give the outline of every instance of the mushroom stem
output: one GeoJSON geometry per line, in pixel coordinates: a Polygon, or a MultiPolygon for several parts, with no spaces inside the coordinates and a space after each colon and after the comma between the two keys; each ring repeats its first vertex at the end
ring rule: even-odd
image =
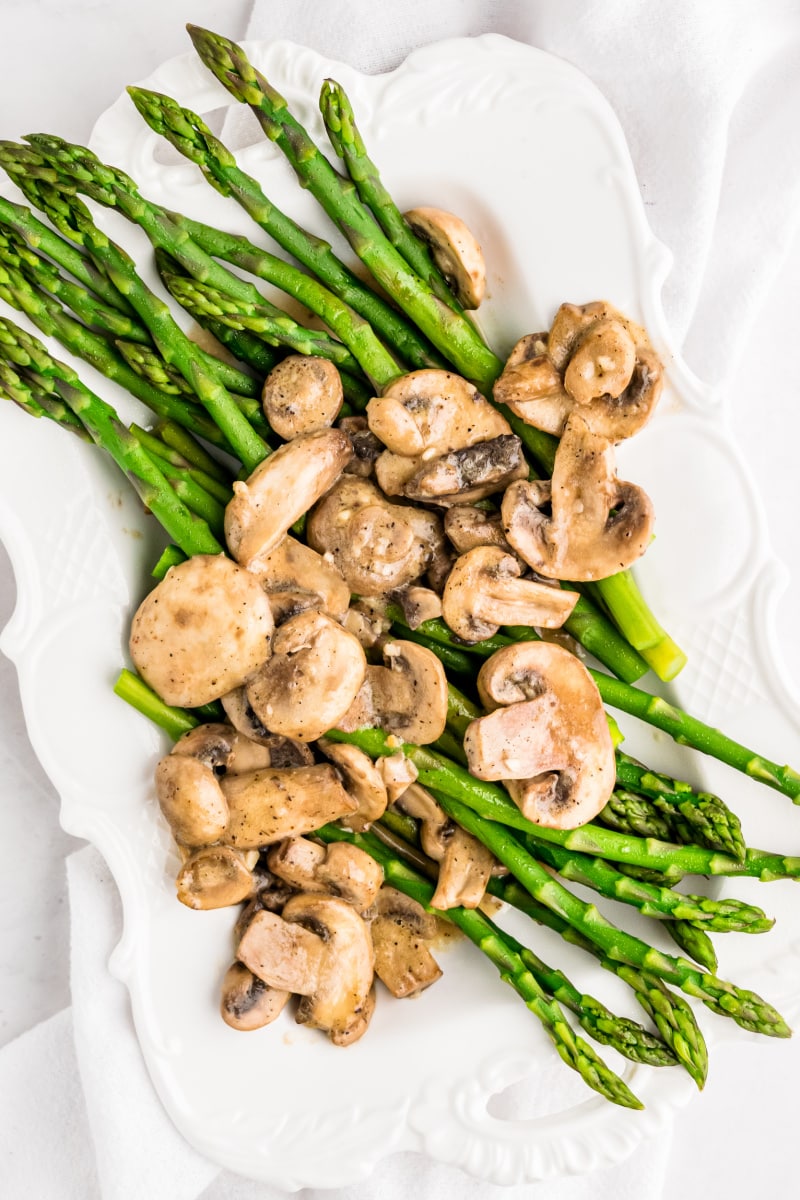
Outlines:
{"type": "Polygon", "coordinates": [[[638,1108],[642,1105],[626,1085],[572,1029],[558,1001],[545,992],[509,938],[478,909],[453,908],[441,913],[430,906],[435,886],[389,852],[381,842],[369,835],[350,834],[331,826],[327,826],[318,832],[323,841],[350,840],[374,856],[383,867],[387,882],[421,904],[423,908],[452,922],[485,954],[497,969],[502,979],[514,989],[529,1009],[541,1022],[563,1061],[580,1074],[588,1085],[608,1100],[626,1107],[638,1108]]]}

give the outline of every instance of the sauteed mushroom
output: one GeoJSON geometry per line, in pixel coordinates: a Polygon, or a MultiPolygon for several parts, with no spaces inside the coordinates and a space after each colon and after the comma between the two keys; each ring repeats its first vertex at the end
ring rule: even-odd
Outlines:
{"type": "Polygon", "coordinates": [[[338,569],[308,546],[287,535],[274,550],[262,558],[253,567],[267,594],[275,623],[279,624],[301,611],[313,608],[323,612],[339,623],[343,620],[350,602],[350,589],[338,569]]]}
{"type": "Polygon", "coordinates": [[[484,298],[486,288],[486,268],[483,253],[478,242],[463,220],[450,212],[435,207],[420,207],[407,211],[403,216],[416,234],[428,244],[434,261],[446,280],[457,301],[466,309],[477,309],[484,298]]]}
{"type": "Polygon", "coordinates": [[[369,756],[355,746],[320,739],[317,746],[335,766],[341,775],[346,789],[359,802],[356,812],[342,819],[342,823],[346,828],[360,832],[367,830],[373,822],[383,815],[388,803],[386,787],[378,769],[369,756]]]}
{"type": "Polygon", "coordinates": [[[501,625],[526,625],[534,627],[558,628],[567,620],[579,598],[578,593],[552,587],[532,580],[520,578],[521,570],[516,557],[495,546],[478,546],[458,558],[447,580],[442,597],[443,617],[448,626],[465,642],[476,642],[495,634],[501,625]]]}
{"type": "Polygon", "coordinates": [[[436,919],[411,898],[391,887],[385,885],[380,890],[374,903],[370,929],[375,958],[374,971],[393,996],[400,998],[415,996],[438,980],[443,974],[426,944],[437,932],[436,919]]]}
{"type": "Polygon", "coordinates": [[[468,503],[500,492],[514,480],[528,477],[528,467],[523,454],[521,441],[515,434],[506,434],[450,452],[422,465],[404,484],[402,494],[409,499],[446,507],[456,504],[468,503]]]}
{"type": "Polygon", "coordinates": [[[482,900],[495,863],[493,856],[478,840],[462,829],[446,815],[427,790],[415,782],[396,801],[397,808],[421,821],[420,838],[422,850],[440,866],[437,887],[431,901],[432,906],[443,911],[456,906],[476,908],[482,900]]]}
{"type": "Polygon", "coordinates": [[[371,856],[359,848],[344,842],[323,846],[302,837],[286,839],[270,849],[267,855],[267,865],[272,873],[300,891],[331,893],[353,905],[356,910],[363,913],[373,903],[383,882],[383,870],[371,856]]]}
{"type": "Polygon", "coordinates": [[[220,1010],[223,1019],[231,1028],[242,1031],[252,1031],[272,1023],[280,1014],[291,996],[289,991],[272,988],[259,979],[243,963],[235,962],[228,969],[223,980],[220,1010]]]}
{"type": "Polygon", "coordinates": [[[204,847],[194,852],[184,863],[177,877],[177,894],[180,901],[188,907],[195,909],[209,910],[238,904],[252,897],[256,888],[256,882],[252,872],[247,866],[241,853],[231,847],[215,845],[204,847]]]}
{"type": "Polygon", "coordinates": [[[251,771],[224,778],[220,783],[229,809],[228,823],[221,836],[224,843],[242,849],[258,849],[285,838],[312,832],[322,825],[353,813],[358,803],[344,788],[334,768],[328,764],[317,764],[312,766],[251,771]]]}
{"type": "Polygon", "coordinates": [[[277,364],[267,376],[262,393],[262,402],[266,418],[279,437],[287,440],[322,430],[332,425],[341,407],[343,398],[341,378],[334,364],[325,358],[302,355],[290,355],[277,364]]]}
{"type": "Polygon", "coordinates": [[[383,649],[384,667],[368,665],[364,683],[349,711],[339,720],[339,729],[351,731],[368,726],[378,726],[412,743],[423,745],[436,740],[444,732],[447,710],[447,679],[442,664],[433,652],[412,642],[391,639],[384,642],[383,649]]]}

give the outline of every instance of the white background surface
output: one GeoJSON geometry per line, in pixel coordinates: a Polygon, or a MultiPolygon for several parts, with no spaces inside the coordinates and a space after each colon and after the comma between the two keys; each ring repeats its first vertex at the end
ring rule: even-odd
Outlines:
{"type": "MultiPolygon", "coordinates": [[[[162,60],[189,48],[182,24],[188,19],[238,36],[244,27],[249,0],[218,3],[200,0],[167,4],[148,0],[125,4],[99,1],[0,0],[0,40],[4,60],[0,83],[0,137],[46,129],[83,143],[97,114],[115,99],[125,84],[146,75],[162,60]]],[[[27,744],[12,666],[0,660],[0,761],[2,766],[3,868],[0,872],[0,1046],[69,1003],[65,857],[80,844],[59,830],[57,799],[27,744]]],[[[777,1044],[743,1039],[715,1049],[707,1091],[677,1122],[665,1195],[680,1194],[687,1198],[725,1191],[729,1200],[785,1188],[793,1164],[795,1112],[793,1080],[800,1071],[800,1043],[777,1044]]],[[[790,670],[800,680],[800,641],[794,629],[797,591],[800,580],[796,462],[800,431],[796,361],[797,315],[800,310],[800,246],[795,245],[761,315],[730,391],[730,413],[736,435],[746,447],[769,514],[773,537],[791,571],[791,583],[779,607],[779,624],[790,670]]],[[[0,626],[14,610],[14,584],[5,554],[0,559],[0,626]]],[[[702,376],[702,363],[695,352],[691,363],[702,376]]],[[[800,758],[795,748],[786,747],[787,757],[800,758]]]]}

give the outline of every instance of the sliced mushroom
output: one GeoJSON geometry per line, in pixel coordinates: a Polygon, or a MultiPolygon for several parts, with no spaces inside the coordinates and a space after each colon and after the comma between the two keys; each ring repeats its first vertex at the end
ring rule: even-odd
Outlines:
{"type": "Polygon", "coordinates": [[[382,816],[388,804],[387,790],[379,771],[369,756],[355,746],[321,739],[318,743],[319,748],[334,764],[341,775],[346,789],[359,802],[356,811],[342,820],[342,824],[349,829],[360,832],[368,830],[371,824],[382,816]]]}
{"type": "Polygon", "coordinates": [[[522,579],[518,560],[498,547],[480,546],[458,557],[447,581],[442,599],[444,621],[464,642],[473,643],[494,635],[501,625],[525,625],[535,627],[559,628],[567,620],[579,598],[579,593],[554,588],[530,579],[522,579]]]}
{"type": "Polygon", "coordinates": [[[256,914],[263,911],[280,914],[284,906],[295,890],[269,873],[260,863],[258,871],[260,886],[256,896],[246,904],[242,910],[233,930],[234,943],[237,947],[246,930],[256,914]]]}
{"type": "Polygon", "coordinates": [[[254,896],[256,885],[252,871],[247,866],[241,853],[231,847],[214,845],[200,848],[185,861],[177,877],[177,894],[180,902],[192,909],[209,910],[238,904],[254,896]]]}
{"type": "Polygon", "coordinates": [[[401,751],[392,754],[379,757],[376,762],[376,766],[386,787],[388,800],[390,804],[395,802],[418,777],[418,771],[414,763],[401,751]]]}
{"type": "Polygon", "coordinates": [[[516,435],[506,434],[441,456],[422,466],[404,485],[402,494],[408,499],[447,507],[452,505],[472,502],[504,490],[514,480],[527,478],[528,466],[523,454],[521,441],[516,435]]]}
{"type": "Polygon", "coordinates": [[[345,628],[355,636],[365,651],[374,648],[391,627],[391,621],[386,614],[384,603],[380,599],[368,598],[358,601],[349,608],[343,623],[345,628]]]}
{"type": "Polygon", "coordinates": [[[277,364],[267,376],[262,393],[262,402],[266,418],[279,437],[289,440],[301,435],[317,432],[332,425],[341,408],[343,397],[341,378],[334,364],[325,358],[302,355],[290,355],[277,364]]]}
{"type": "Polygon", "coordinates": [[[485,296],[486,286],[486,270],[484,257],[480,245],[463,220],[450,212],[432,207],[420,207],[407,211],[404,215],[412,230],[429,246],[433,259],[459,304],[468,309],[477,309],[485,296]]]}
{"type": "Polygon", "coordinates": [[[574,404],[564,388],[561,374],[548,353],[548,333],[534,333],[523,337],[515,345],[493,390],[496,402],[504,404],[526,423],[551,434],[560,435],[574,404]]]}
{"type": "Polygon", "coordinates": [[[268,596],[275,624],[279,625],[289,617],[312,608],[323,612],[337,622],[342,622],[350,602],[350,589],[337,567],[306,545],[287,535],[274,550],[259,560],[254,569],[268,596]]]}
{"type": "Polygon", "coordinates": [[[310,545],[321,554],[330,555],[353,593],[364,596],[378,596],[394,590],[419,578],[426,571],[436,548],[443,543],[440,521],[433,514],[417,509],[390,504],[370,480],[344,475],[309,516],[307,532],[310,545]]]}
{"type": "Polygon", "coordinates": [[[553,828],[571,829],[592,819],[605,805],[615,785],[615,765],[613,744],[597,687],[583,664],[565,649],[543,642],[520,643],[500,650],[485,663],[479,675],[479,690],[484,703],[502,705],[469,725],[463,741],[470,772],[479,779],[504,780],[510,793],[528,820],[553,828]]]}
{"type": "Polygon", "coordinates": [[[432,906],[443,911],[455,907],[477,908],[483,899],[488,881],[495,865],[494,857],[477,839],[462,829],[448,817],[426,789],[414,783],[396,800],[396,806],[409,815],[421,821],[420,838],[422,850],[440,866],[437,887],[431,901],[432,906]]]}
{"type": "MultiPolygon", "coordinates": [[[[311,765],[314,761],[314,754],[305,743],[270,732],[260,720],[248,701],[245,687],[240,687],[220,698],[221,703],[229,720],[236,730],[244,736],[245,742],[251,742],[262,747],[265,753],[264,761],[258,763],[252,762],[240,769],[253,769],[257,766],[267,766],[278,768],[311,765]]],[[[242,750],[240,761],[245,757],[242,750]]]]}
{"type": "Polygon", "coordinates": [[[261,722],[272,732],[306,742],[314,741],[336,725],[352,704],[365,678],[366,660],[363,649],[355,637],[322,613],[308,611],[290,619],[277,630],[273,644],[273,656],[247,686],[247,699],[261,722]]]}
{"type": "Polygon", "coordinates": [[[563,373],[582,339],[597,322],[612,320],[621,325],[628,334],[635,346],[647,348],[650,343],[645,330],[625,316],[607,301],[595,301],[582,306],[566,303],[562,304],[557,311],[547,338],[549,354],[558,370],[563,373]]]}
{"type": "Polygon", "coordinates": [[[371,398],[366,410],[370,429],[392,453],[411,458],[423,457],[428,461],[443,454],[511,433],[508,423],[469,382],[454,373],[435,369],[423,369],[404,375],[389,385],[381,397],[371,398]]]}
{"type": "Polygon", "coordinates": [[[271,848],[267,856],[268,867],[272,873],[300,891],[330,893],[350,903],[359,912],[363,912],[371,906],[383,882],[383,870],[374,858],[359,848],[344,842],[321,846],[304,838],[289,838],[271,848]]]}
{"type": "Polygon", "coordinates": [[[616,476],[613,446],[606,438],[592,432],[578,413],[572,413],[557,451],[551,483],[518,481],[507,490],[502,503],[502,516],[507,538],[519,555],[536,571],[551,578],[578,581],[602,579],[628,568],[646,551],[653,534],[654,510],[647,494],[636,485],[620,481],[616,476]],[[549,504],[551,515],[543,511],[549,504]]]}
{"type": "Polygon", "coordinates": [[[497,546],[509,553],[513,553],[504,533],[500,512],[487,512],[479,508],[459,504],[448,509],[444,517],[444,532],[460,555],[479,546],[497,546]]]}
{"type": "Polygon", "coordinates": [[[291,996],[291,992],[272,988],[256,977],[243,963],[235,962],[228,969],[222,983],[220,1010],[223,1019],[231,1028],[242,1031],[253,1031],[272,1023],[280,1014],[291,996]]]}
{"type": "Polygon", "coordinates": [[[185,846],[196,847],[207,845],[220,839],[227,829],[229,815],[227,802],[213,769],[203,762],[186,755],[171,753],[158,762],[155,775],[156,789],[159,804],[177,842],[185,846]]]}
{"type": "Polygon", "coordinates": [[[447,680],[442,664],[433,652],[412,642],[391,639],[385,642],[382,649],[385,666],[368,666],[365,680],[350,710],[340,718],[339,726],[344,732],[366,727],[379,727],[417,745],[428,744],[441,736],[445,728],[447,711],[447,680]]]}
{"type": "MultiPolygon", "coordinates": [[[[240,938],[236,952],[239,960],[255,975],[270,987],[302,995],[312,995],[319,985],[323,962],[326,955],[326,942],[319,932],[306,928],[301,924],[291,924],[275,913],[261,910],[256,912],[240,938]]],[[[357,920],[362,919],[351,909],[350,911],[357,920]]]]}
{"type": "Polygon", "coordinates": [[[383,886],[375,900],[370,928],[375,957],[374,972],[394,997],[403,998],[416,995],[440,979],[442,972],[426,944],[437,932],[436,920],[417,902],[392,887],[383,886]]]}
{"type": "Polygon", "coordinates": [[[352,444],[353,456],[345,468],[345,473],[352,474],[365,478],[374,474],[374,464],[384,448],[379,439],[370,431],[367,419],[362,415],[354,415],[340,419],[337,427],[347,434],[352,444]]]}
{"type": "Polygon", "coordinates": [[[329,821],[337,820],[354,812],[358,803],[344,788],[334,768],[328,764],[318,764],[313,766],[248,772],[224,778],[220,783],[229,808],[229,820],[222,837],[225,843],[241,849],[261,848],[284,838],[310,833],[329,821]]]}
{"type": "Polygon", "coordinates": [[[233,485],[234,496],[227,506],[225,514],[225,535],[231,554],[243,566],[248,568],[267,555],[276,547],[288,530],[334,483],[351,457],[352,451],[349,439],[340,430],[327,429],[296,437],[260,463],[246,481],[235,481],[233,485]]]}
{"type": "Polygon", "coordinates": [[[225,557],[199,555],[173,567],[144,600],[133,619],[129,649],[138,672],[168,705],[197,708],[218,698],[247,680],[268,659],[273,624],[268,601],[256,578],[225,557]]]}
{"type": "Polygon", "coordinates": [[[427,621],[441,617],[442,613],[442,607],[441,598],[434,590],[420,586],[412,586],[399,590],[393,597],[399,604],[403,612],[406,624],[414,631],[427,621]]]}

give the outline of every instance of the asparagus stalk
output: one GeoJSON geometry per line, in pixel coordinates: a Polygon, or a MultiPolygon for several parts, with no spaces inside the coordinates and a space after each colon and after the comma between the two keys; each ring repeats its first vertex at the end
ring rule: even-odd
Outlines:
{"type": "Polygon", "coordinates": [[[387,294],[399,305],[440,352],[452,361],[458,371],[486,393],[502,370],[502,363],[486,345],[470,321],[444,304],[414,272],[381,231],[355,193],[354,185],[337,173],[289,111],[286,102],[251,65],[241,48],[226,39],[190,24],[188,32],[201,59],[235,98],[249,104],[267,136],[283,151],[303,186],[310,190],[387,294]]]}
{"type": "Polygon", "coordinates": [[[619,929],[601,915],[596,906],[587,904],[565,888],[543,867],[533,859],[507,829],[479,816],[465,805],[440,793],[436,796],[445,812],[476,837],[505,865],[533,897],[554,911],[603,950],[608,957],[622,960],[634,967],[654,974],[700,1000],[719,1015],[728,1016],[749,1031],[776,1037],[788,1037],[792,1033],[777,1011],[756,994],[698,970],[687,960],[666,955],[637,938],[619,929]]]}
{"type": "Polygon", "coordinates": [[[173,421],[215,445],[225,449],[228,444],[223,434],[206,414],[182,399],[161,391],[135,373],[103,338],[89,330],[65,313],[53,297],[36,292],[22,274],[9,266],[0,265],[0,297],[16,309],[25,313],[44,334],[54,337],[71,352],[84,359],[108,378],[124,387],[160,417],[173,421]]]}
{"type": "MultiPolygon", "coordinates": [[[[169,309],[141,280],[130,257],[95,225],[86,207],[78,197],[53,187],[51,183],[21,169],[17,157],[11,156],[13,178],[30,202],[44,211],[62,233],[85,247],[115,286],[127,299],[147,328],[166,361],[174,364],[192,385],[201,402],[247,471],[251,471],[268,454],[268,447],[243,416],[222,384],[209,371],[203,355],[174,321],[169,309]]],[[[0,143],[0,165],[5,165],[4,148],[8,143],[0,143]]]]}
{"type": "Polygon", "coordinates": [[[617,787],[602,811],[598,815],[597,820],[617,832],[666,841],[679,841],[672,821],[657,809],[650,799],[617,787]]]}
{"type": "Polygon", "coordinates": [[[113,408],[83,385],[72,368],[50,356],[43,344],[8,320],[0,318],[3,354],[22,369],[36,396],[38,392],[57,396],[69,407],[97,444],[107,451],[128,477],[145,504],[154,514],[173,540],[187,553],[220,553],[222,548],[205,521],[197,517],[177,496],[163,474],[135,437],[123,426],[113,408]]]}
{"type": "Polygon", "coordinates": [[[455,299],[445,279],[434,262],[427,246],[413,232],[382,182],[377,168],[368,155],[349,100],[340,84],[331,79],[325,79],[320,96],[320,108],[329,138],[336,153],[342,160],[362,202],[370,209],[388,239],[420,279],[424,281],[436,296],[455,311],[463,311],[455,299]]]}
{"type": "Polygon", "coordinates": [[[604,968],[619,977],[632,988],[639,1003],[654,1022],[665,1042],[701,1090],[707,1077],[708,1067],[707,1047],[692,1008],[681,996],[674,993],[656,976],[646,971],[640,971],[605,955],[600,947],[574,929],[568,922],[544,905],[538,903],[513,877],[502,879],[491,879],[488,886],[490,892],[561,936],[566,941],[595,956],[604,968]]]}
{"type": "Polygon", "coordinates": [[[239,169],[231,152],[215,137],[197,114],[180,106],[167,96],[132,86],[128,91],[139,112],[154,131],[165,137],[182,154],[197,165],[211,185],[224,195],[233,197],[265,232],[367,321],[400,358],[415,368],[442,366],[444,361],[406,318],[387,304],[349,270],[333,253],[328,243],[303,229],[277,208],[266,196],[257,180],[239,169]]]}
{"type": "Polygon", "coordinates": [[[603,859],[564,849],[531,837],[525,839],[525,846],[535,858],[553,867],[563,878],[590,888],[610,898],[636,907],[643,915],[659,919],[668,918],[718,932],[735,932],[758,933],[769,931],[775,921],[767,918],[761,909],[732,898],[715,900],[699,895],[691,895],[633,880],[621,873],[603,859]]]}
{"type": "Polygon", "coordinates": [[[681,920],[663,922],[663,927],[678,947],[706,971],[712,974],[716,974],[718,967],[718,960],[712,941],[706,932],[693,923],[681,920]]]}
{"type": "Polygon", "coordinates": [[[150,454],[183,471],[211,497],[224,507],[230,500],[232,495],[231,482],[223,483],[216,477],[208,474],[205,470],[194,465],[159,436],[157,431],[148,431],[133,423],[129,428],[150,454]]]}
{"type": "MultiPolygon", "coordinates": [[[[714,757],[760,782],[772,787],[800,804],[800,773],[787,765],[779,765],[749,749],[661,698],[598,670],[588,668],[604,703],[634,716],[667,733],[678,743],[690,746],[714,757]]],[[[469,646],[461,646],[462,651],[485,658],[519,640],[539,640],[535,630],[514,626],[514,638],[499,634],[469,646]]],[[[430,640],[432,649],[437,653],[436,642],[449,646],[461,645],[444,622],[437,618],[423,623],[419,628],[430,640]]]]}
{"type": "Polygon", "coordinates": [[[154,427],[153,432],[168,446],[177,452],[188,462],[226,487],[230,484],[230,472],[207,452],[187,430],[167,419],[161,419],[154,427]]]}
{"type": "MultiPolygon", "coordinates": [[[[38,419],[44,417],[52,420],[82,440],[91,442],[91,437],[83,425],[69,408],[57,397],[44,391],[34,382],[23,377],[11,364],[0,357],[0,398],[11,401],[30,415],[38,419]]],[[[5,331],[0,327],[0,355],[2,355],[5,331]]]]}
{"type": "Polygon", "coordinates": [[[589,1086],[614,1103],[633,1108],[642,1107],[625,1083],[608,1068],[587,1043],[574,1034],[557,1000],[548,996],[508,938],[493,922],[477,909],[452,908],[444,912],[432,908],[430,902],[435,889],[431,883],[394,855],[376,838],[326,825],[315,834],[325,842],[346,841],[362,848],[381,864],[387,882],[419,902],[427,910],[455,924],[489,959],[498,970],[502,979],[514,989],[529,1009],[541,1022],[563,1061],[580,1074],[589,1086]]]}

